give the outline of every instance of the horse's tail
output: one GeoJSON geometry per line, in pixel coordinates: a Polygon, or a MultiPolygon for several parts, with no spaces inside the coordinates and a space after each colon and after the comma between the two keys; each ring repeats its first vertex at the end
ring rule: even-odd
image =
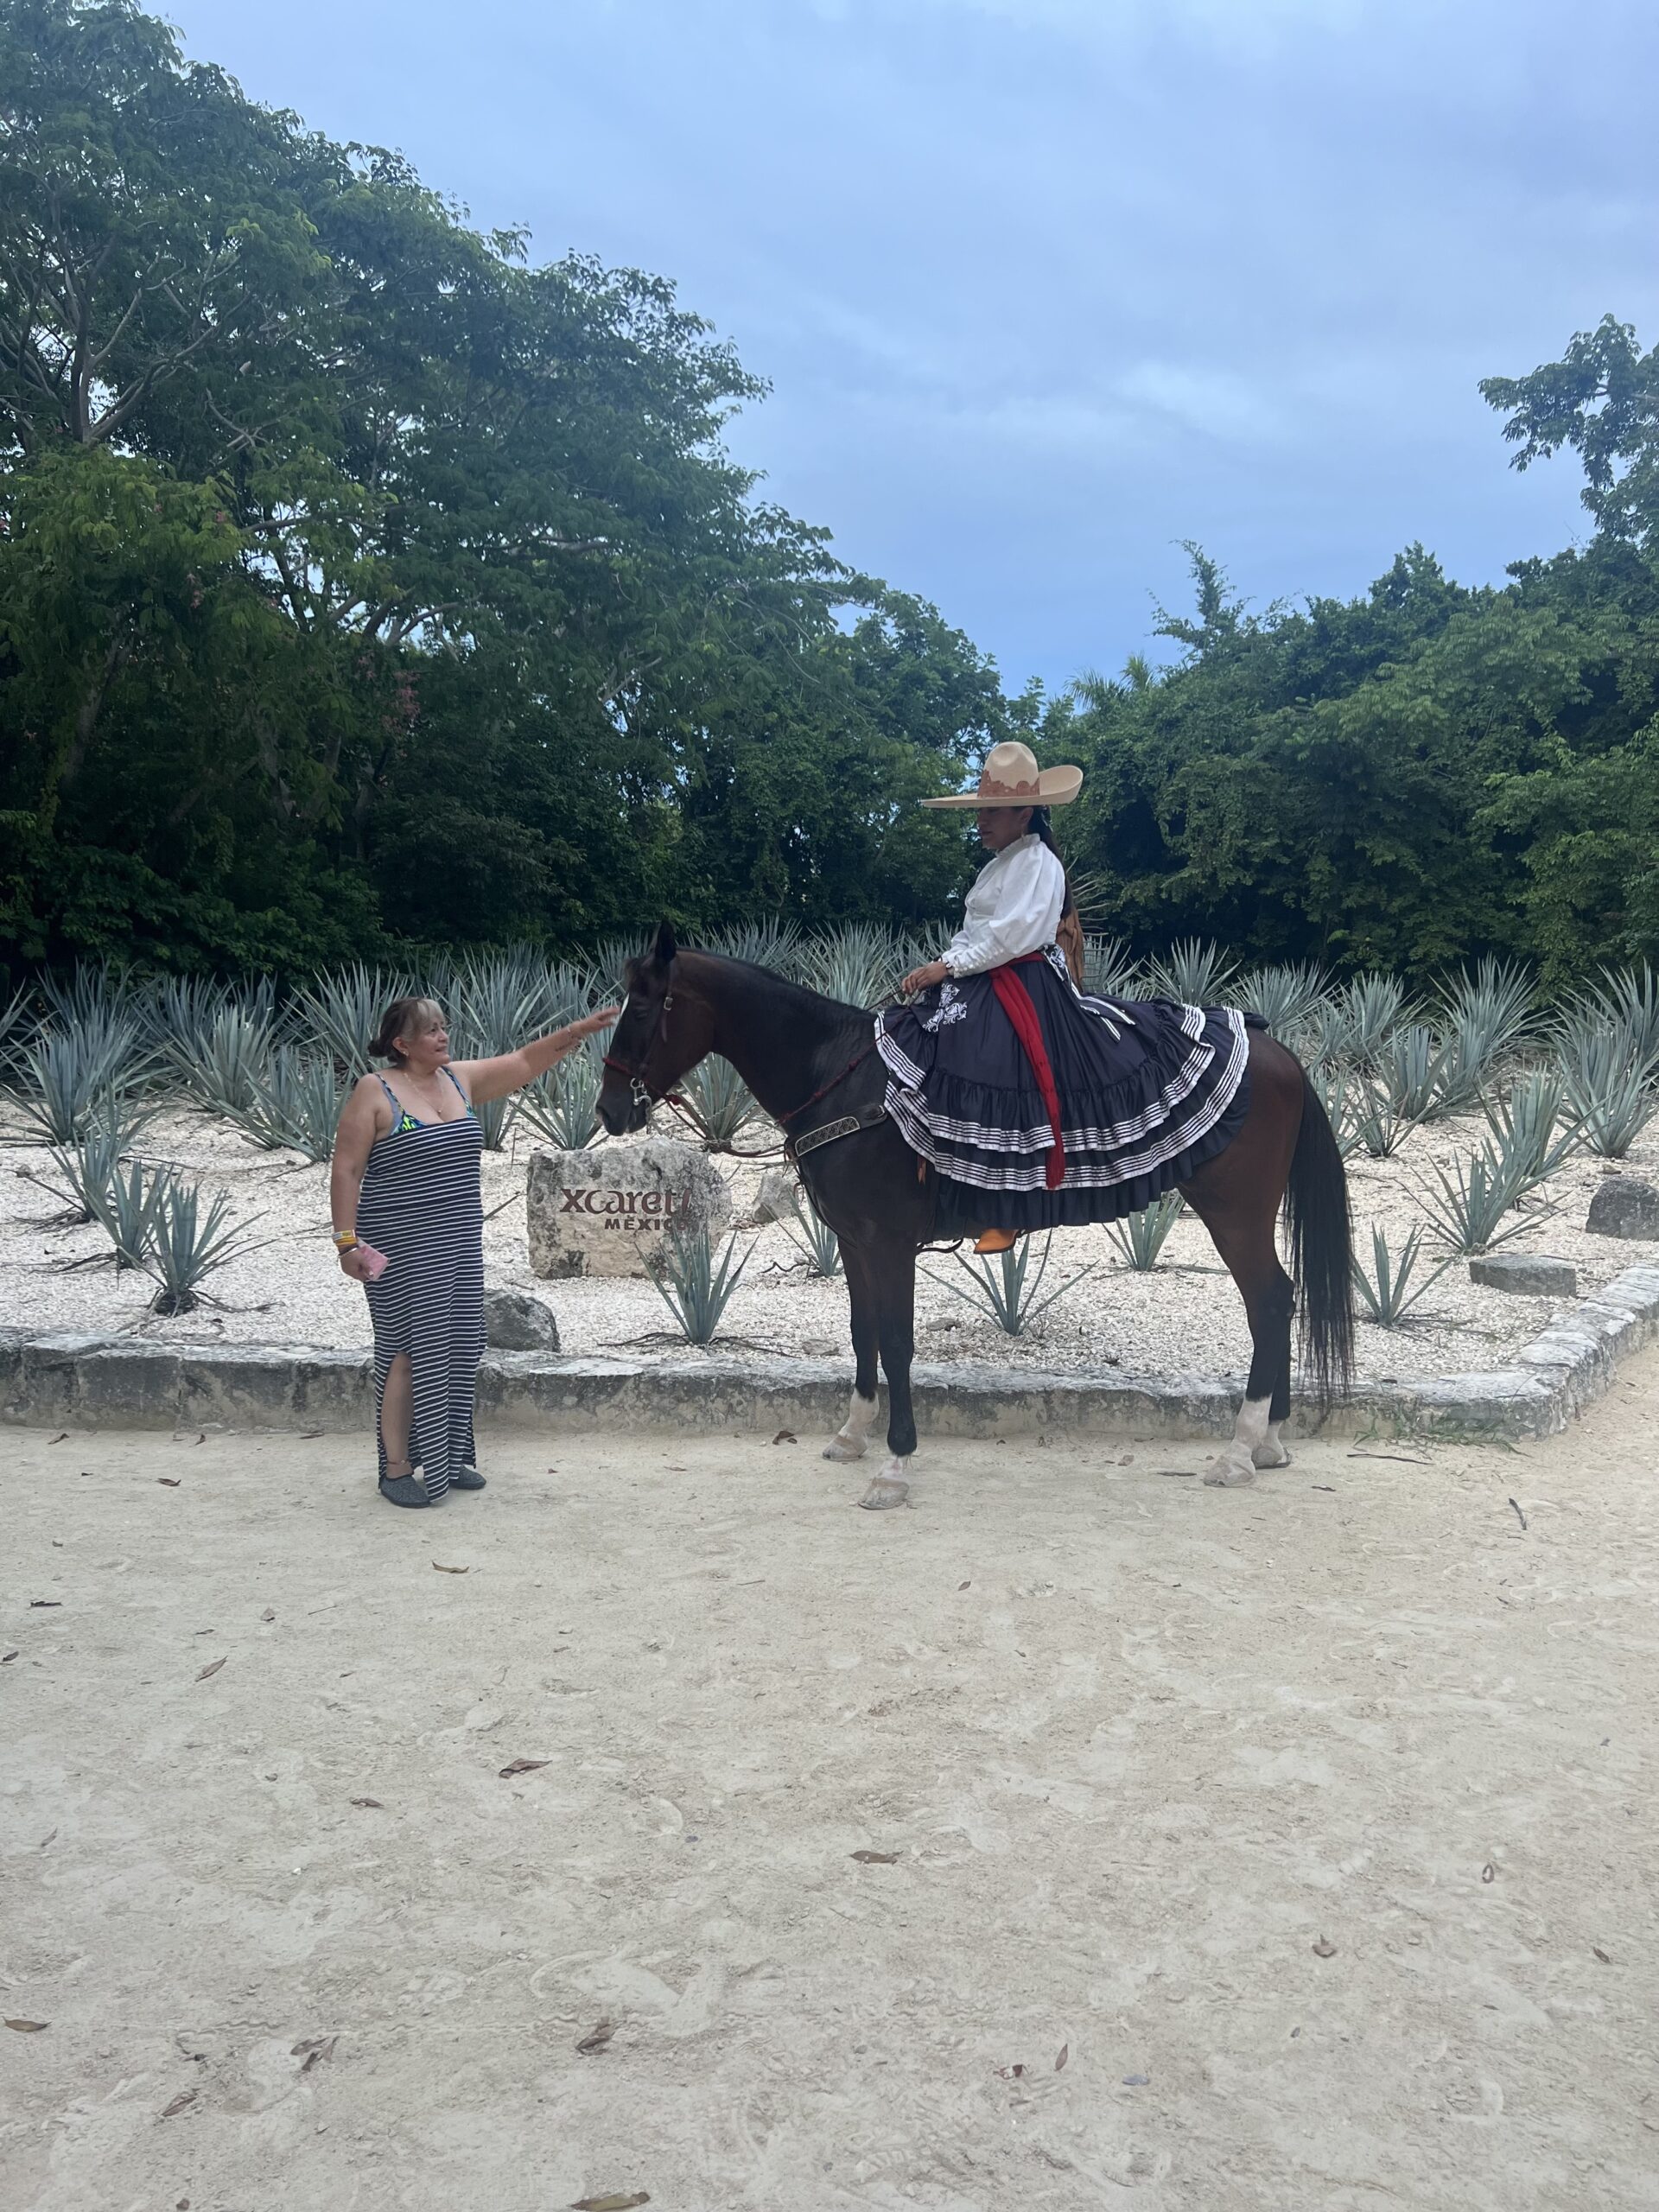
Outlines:
{"type": "Polygon", "coordinates": [[[1305,1366],[1312,1371],[1319,1405],[1325,1407],[1345,1390],[1351,1375],[1355,1319],[1351,1269],[1351,1229],[1345,1167],[1325,1107],[1303,1069],[1302,1117],[1285,1196],[1294,1278],[1300,1296],[1301,1351],[1305,1366]]]}

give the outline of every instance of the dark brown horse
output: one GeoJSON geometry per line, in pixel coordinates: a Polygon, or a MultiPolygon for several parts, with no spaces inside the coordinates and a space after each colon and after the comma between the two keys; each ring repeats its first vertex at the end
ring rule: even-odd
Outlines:
{"type": "MultiPolygon", "coordinates": [[[[610,1135],[636,1131],[689,1071],[712,1052],[728,1059],[800,1152],[800,1170],[815,1208],[839,1238],[849,1290],[855,1376],[849,1414],[823,1456],[845,1462],[862,1458],[875,1419],[878,1362],[889,1383],[888,1462],[860,1503],[875,1509],[904,1502],[903,1467],[917,1446],[911,1396],[916,1254],[932,1235],[938,1188],[883,1112],[887,1071],[874,1048],[873,1015],[804,989],[766,969],[679,947],[664,923],[649,957],[629,965],[626,1001],[612,1037],[598,1112],[610,1135]],[[840,1122],[849,1130],[815,1146],[811,1136],[840,1122]]],[[[1346,1173],[1326,1116],[1299,1061],[1263,1031],[1250,1032],[1248,1110],[1235,1139],[1180,1186],[1244,1298],[1253,1344],[1252,1365],[1233,1438],[1214,1460],[1205,1480],[1227,1485],[1251,1482],[1256,1469],[1288,1464],[1280,1429],[1290,1409],[1292,1314],[1300,1291],[1304,1353],[1322,1405],[1347,1382],[1353,1324],[1346,1173]],[[1281,1202],[1287,1216],[1294,1282],[1278,1260],[1274,1231],[1281,1202]]]]}

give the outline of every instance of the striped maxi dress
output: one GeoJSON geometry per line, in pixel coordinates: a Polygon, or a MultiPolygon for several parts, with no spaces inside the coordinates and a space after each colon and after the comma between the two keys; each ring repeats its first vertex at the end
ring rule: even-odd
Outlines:
{"type": "MultiPolygon", "coordinates": [[[[357,1229],[365,1240],[387,1255],[389,1264],[378,1281],[365,1284],[373,1328],[378,1450],[380,1477],[387,1471],[378,1421],[392,1359],[405,1353],[410,1363],[413,1407],[410,1453],[433,1498],[446,1493],[453,1471],[475,1464],[473,1420],[477,1370],[485,1348],[480,1168],[483,1135],[470,1107],[456,1120],[423,1124],[414,1119],[383,1082],[394,1108],[394,1127],[371,1147],[358,1208],[357,1229]]],[[[463,1099],[460,1080],[446,1070],[463,1099]]]]}

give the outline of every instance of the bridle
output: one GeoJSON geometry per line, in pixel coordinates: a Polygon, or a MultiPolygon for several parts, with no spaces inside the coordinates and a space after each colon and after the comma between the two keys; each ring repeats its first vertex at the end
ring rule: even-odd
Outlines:
{"type": "Polygon", "coordinates": [[[648,1044],[637,1068],[632,1068],[609,1052],[602,1056],[602,1065],[627,1077],[630,1084],[632,1103],[636,1109],[644,1108],[647,1114],[652,1106],[667,1101],[679,1106],[677,1096],[669,1091],[652,1091],[645,1080],[645,1069],[657,1044],[667,1045],[668,1019],[675,1003],[672,987],[664,994],[658,1033],[648,1044]]]}
{"type": "MultiPolygon", "coordinates": [[[[671,1090],[656,1090],[645,1080],[645,1070],[657,1045],[668,1042],[668,1018],[675,1003],[672,987],[664,995],[659,1027],[635,1067],[609,1053],[603,1056],[602,1065],[628,1078],[632,1106],[647,1113],[658,1103],[667,1103],[687,1125],[701,1135],[682,1097],[671,1090]]],[[[858,1117],[850,1117],[821,1130],[804,1134],[801,1139],[787,1136],[783,1146],[749,1150],[731,1147],[735,1156],[747,1158],[772,1157],[779,1153],[798,1160],[801,1152],[867,1125],[858,1117]]],[[[825,1084],[796,1108],[773,1116],[780,1128],[785,1128],[834,1090],[875,1052],[874,1037],[868,1044],[825,1084]]],[[[884,1108],[876,1119],[886,1118],[884,1108]]]]}

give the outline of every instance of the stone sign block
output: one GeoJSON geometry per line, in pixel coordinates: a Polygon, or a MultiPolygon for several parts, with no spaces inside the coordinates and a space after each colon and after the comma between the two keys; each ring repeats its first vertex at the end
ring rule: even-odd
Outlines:
{"type": "Polygon", "coordinates": [[[723,1232],[731,1216],[731,1198],[724,1179],[699,1149],[671,1140],[650,1138],[581,1151],[537,1151],[530,1161],[527,1195],[529,1259],[532,1271],[543,1278],[645,1276],[671,1227],[683,1232],[704,1228],[713,1238],[723,1232]]]}
{"type": "Polygon", "coordinates": [[[1659,1240],[1659,1189],[1636,1177],[1618,1173],[1605,1178],[1592,1196],[1586,1228],[1591,1232],[1631,1240],[1659,1240]]]}

